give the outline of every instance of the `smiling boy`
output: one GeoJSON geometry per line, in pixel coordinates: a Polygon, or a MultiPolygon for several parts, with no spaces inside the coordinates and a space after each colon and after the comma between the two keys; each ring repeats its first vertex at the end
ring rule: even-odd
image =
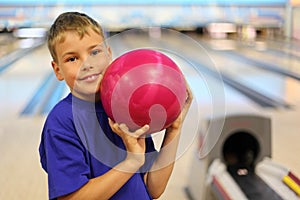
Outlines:
{"type": "Polygon", "coordinates": [[[164,192],[173,168],[178,143],[183,122],[192,100],[192,96],[189,90],[186,103],[179,118],[166,130],[160,153],[156,151],[151,137],[142,137],[149,128],[148,124],[131,133],[125,124],[118,124],[110,120],[105,113],[101,103],[99,87],[104,73],[112,60],[111,49],[105,44],[103,32],[99,24],[91,18],[85,14],[76,12],[66,12],[59,16],[49,30],[48,47],[53,59],[51,63],[54,73],[59,81],[65,81],[70,90],[70,94],[59,102],[48,115],[44,125],[39,150],[42,166],[48,175],[49,199],[70,199],[91,200],[95,199],[132,200],[143,200],[157,198],[164,192]]]}

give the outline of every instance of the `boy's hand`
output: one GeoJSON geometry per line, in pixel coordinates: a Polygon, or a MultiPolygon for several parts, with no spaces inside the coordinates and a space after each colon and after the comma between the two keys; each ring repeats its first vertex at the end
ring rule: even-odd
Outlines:
{"type": "Polygon", "coordinates": [[[109,117],[109,124],[113,131],[122,138],[123,141],[127,151],[127,157],[126,159],[131,161],[132,164],[136,164],[141,166],[144,164],[145,160],[145,149],[146,151],[145,139],[143,136],[149,129],[149,125],[145,125],[139,129],[133,132],[129,131],[129,128],[124,124],[120,124],[113,122],[109,117]]]}
{"type": "Polygon", "coordinates": [[[185,118],[189,109],[193,99],[193,95],[190,88],[188,84],[186,84],[187,90],[187,97],[184,105],[180,114],[176,120],[167,128],[167,132],[171,132],[174,129],[180,129],[182,126],[185,118]]]}

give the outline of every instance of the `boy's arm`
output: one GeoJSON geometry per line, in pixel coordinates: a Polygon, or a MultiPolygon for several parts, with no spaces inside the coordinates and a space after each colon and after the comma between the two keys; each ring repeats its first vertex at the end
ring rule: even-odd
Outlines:
{"type": "Polygon", "coordinates": [[[150,170],[147,174],[145,180],[146,178],[146,184],[150,193],[153,198],[157,198],[161,196],[165,189],[174,167],[174,161],[175,163],[177,149],[180,137],[182,125],[191,104],[193,98],[192,93],[189,87],[187,87],[187,98],[185,104],[179,117],[173,122],[171,126],[167,128],[165,134],[162,145],[161,149],[157,158],[153,164],[150,170]]]}
{"type": "Polygon", "coordinates": [[[83,186],[78,190],[68,195],[58,198],[60,200],[71,200],[75,199],[90,200],[101,200],[99,199],[107,200],[117,192],[145,162],[145,154],[144,154],[146,146],[145,143],[145,138],[139,137],[149,130],[148,124],[134,132],[129,132],[127,126],[123,124],[119,124],[112,122],[109,118],[109,123],[113,131],[121,137],[126,147],[127,153],[126,159],[104,174],[98,177],[91,179],[83,186]]]}
{"type": "Polygon", "coordinates": [[[106,173],[98,177],[91,179],[82,187],[78,190],[68,195],[58,198],[60,200],[71,200],[75,199],[90,200],[107,200],[117,192],[140,167],[142,164],[137,160],[133,158],[127,158],[112,169],[106,173]]]}
{"type": "Polygon", "coordinates": [[[164,140],[161,149],[157,158],[149,171],[146,176],[146,184],[150,194],[155,199],[161,196],[161,195],[164,191],[166,187],[174,167],[174,165],[176,154],[179,139],[180,135],[179,131],[174,131],[169,134],[166,131],[164,140]]]}

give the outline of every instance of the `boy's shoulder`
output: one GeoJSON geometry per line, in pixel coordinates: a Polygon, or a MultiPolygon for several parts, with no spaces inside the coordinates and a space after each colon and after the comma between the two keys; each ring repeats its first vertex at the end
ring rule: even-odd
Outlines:
{"type": "Polygon", "coordinates": [[[52,108],[47,117],[47,119],[52,119],[50,120],[57,119],[63,119],[70,118],[67,116],[72,116],[72,95],[70,94],[61,100],[52,108]]]}

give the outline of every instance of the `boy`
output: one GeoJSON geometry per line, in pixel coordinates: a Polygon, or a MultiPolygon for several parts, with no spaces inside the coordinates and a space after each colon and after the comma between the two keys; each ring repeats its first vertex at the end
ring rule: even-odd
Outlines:
{"type": "Polygon", "coordinates": [[[101,199],[135,199],[140,200],[157,198],[163,193],[172,172],[182,124],[192,100],[192,93],[188,90],[187,99],[181,114],[178,118],[166,131],[160,152],[156,151],[151,137],[142,136],[149,128],[148,124],[131,133],[125,124],[118,124],[109,119],[105,113],[101,104],[99,86],[104,73],[112,59],[110,48],[105,44],[103,32],[99,24],[87,15],[76,12],[67,12],[59,16],[49,30],[48,47],[53,59],[51,65],[58,80],[64,80],[70,89],[71,93],[54,107],[47,117],[43,130],[39,149],[42,166],[48,174],[49,199],[58,199],[62,200],[73,199],[86,200],[101,199]]]}

